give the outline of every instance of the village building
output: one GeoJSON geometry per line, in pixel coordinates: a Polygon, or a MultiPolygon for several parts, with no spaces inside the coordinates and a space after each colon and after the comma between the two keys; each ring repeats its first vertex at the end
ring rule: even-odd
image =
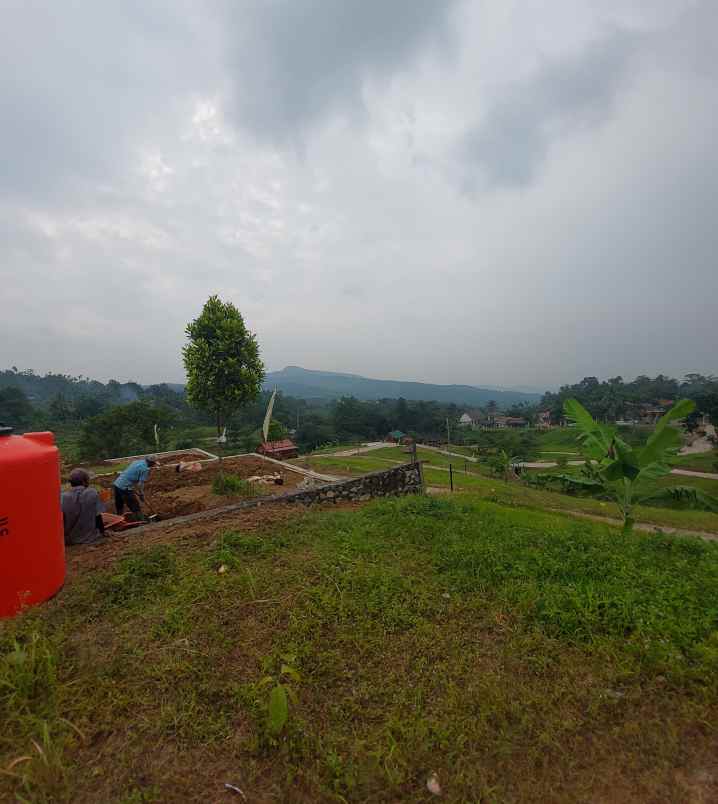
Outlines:
{"type": "Polygon", "coordinates": [[[528,427],[528,422],[525,418],[521,417],[499,416],[495,416],[493,419],[493,426],[498,429],[515,428],[528,427]]]}
{"type": "Polygon", "coordinates": [[[460,427],[477,427],[482,423],[484,416],[481,410],[475,409],[468,409],[460,417],[458,423],[460,427]]]}
{"type": "Polygon", "coordinates": [[[542,428],[547,428],[551,426],[551,412],[548,410],[544,410],[537,413],[536,426],[542,428]]]}
{"type": "Polygon", "coordinates": [[[278,441],[262,442],[255,452],[277,460],[285,460],[290,458],[294,458],[298,456],[298,450],[295,444],[289,439],[283,439],[278,441]]]}

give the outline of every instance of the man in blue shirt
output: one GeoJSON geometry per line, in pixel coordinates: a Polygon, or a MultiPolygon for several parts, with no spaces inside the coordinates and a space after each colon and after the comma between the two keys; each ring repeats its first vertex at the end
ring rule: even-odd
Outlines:
{"type": "Polygon", "coordinates": [[[144,484],[150,473],[151,468],[157,466],[157,460],[152,455],[134,462],[118,475],[113,484],[116,512],[121,516],[126,505],[137,518],[142,518],[140,500],[144,501],[144,484]]]}

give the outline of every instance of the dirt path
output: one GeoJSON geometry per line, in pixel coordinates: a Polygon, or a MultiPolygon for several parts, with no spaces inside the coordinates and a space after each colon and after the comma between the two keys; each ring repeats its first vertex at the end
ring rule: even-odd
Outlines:
{"type": "Polygon", "coordinates": [[[462,460],[473,463],[477,463],[478,459],[474,457],[453,452],[436,447],[421,444],[417,444],[417,447],[423,449],[431,451],[451,457],[456,457],[462,460]]]}
{"type": "Polygon", "coordinates": [[[684,455],[699,454],[709,452],[714,448],[714,444],[709,439],[710,436],[715,437],[716,433],[715,425],[705,425],[705,435],[697,438],[689,445],[683,447],[679,452],[680,455],[684,455]]]}
{"type": "Polygon", "coordinates": [[[335,482],[342,479],[336,476],[327,474],[322,474],[295,464],[279,460],[265,456],[261,456],[264,461],[284,468],[309,478],[329,482],[335,482]]]}
{"type": "MultiPolygon", "coordinates": [[[[718,533],[677,528],[642,522],[638,522],[633,526],[636,530],[653,533],[659,531],[663,533],[672,535],[696,537],[711,541],[718,541],[718,533]]],[[[622,521],[616,518],[567,509],[553,508],[545,508],[540,510],[581,519],[592,521],[616,527],[622,527],[622,521]]],[[[448,487],[427,486],[426,490],[428,494],[435,495],[451,494],[448,487]]],[[[465,489],[454,493],[466,493],[465,489]]]]}
{"type": "Polygon", "coordinates": [[[332,457],[350,457],[366,453],[383,448],[393,446],[391,443],[385,442],[369,442],[348,450],[344,450],[326,454],[332,457]]]}
{"type": "MultiPolygon", "coordinates": [[[[709,479],[718,480],[718,473],[709,473],[677,468],[671,470],[670,474],[709,479]]],[[[555,468],[559,464],[555,462],[521,462],[517,464],[523,468],[533,469],[555,468]]],[[[574,461],[568,461],[566,465],[575,466],[581,466],[586,462],[582,460],[576,460],[574,461]]]]}
{"type": "MultiPolygon", "coordinates": [[[[635,522],[634,529],[646,532],[655,532],[659,531],[664,534],[697,537],[711,541],[718,541],[718,534],[706,531],[698,531],[662,526],[650,523],[640,522],[635,522]]],[[[572,510],[552,508],[547,508],[542,510],[544,510],[559,514],[568,515],[574,517],[611,525],[618,527],[622,527],[622,521],[616,518],[598,515],[572,510]]]]}

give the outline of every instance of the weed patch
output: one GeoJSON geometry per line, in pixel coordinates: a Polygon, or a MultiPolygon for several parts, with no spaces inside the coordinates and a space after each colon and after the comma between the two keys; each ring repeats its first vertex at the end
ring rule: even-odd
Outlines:
{"type": "Polygon", "coordinates": [[[258,496],[258,492],[254,484],[236,475],[220,473],[213,478],[212,485],[212,490],[214,494],[222,496],[235,496],[251,498],[251,497],[258,496]]]}

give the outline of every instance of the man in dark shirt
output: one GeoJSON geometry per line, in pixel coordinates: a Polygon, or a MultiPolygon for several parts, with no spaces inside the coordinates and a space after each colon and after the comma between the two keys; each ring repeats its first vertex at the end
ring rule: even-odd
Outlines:
{"type": "Polygon", "coordinates": [[[88,473],[82,469],[74,469],[70,475],[70,489],[62,493],[61,501],[64,529],[64,539],[66,545],[83,545],[92,544],[102,540],[104,536],[104,527],[101,515],[104,507],[96,490],[89,487],[90,478],[88,473]]]}

